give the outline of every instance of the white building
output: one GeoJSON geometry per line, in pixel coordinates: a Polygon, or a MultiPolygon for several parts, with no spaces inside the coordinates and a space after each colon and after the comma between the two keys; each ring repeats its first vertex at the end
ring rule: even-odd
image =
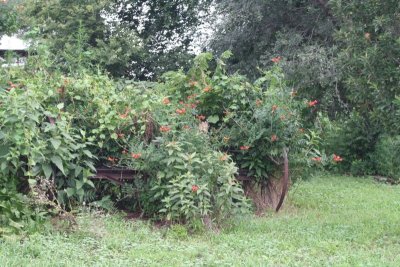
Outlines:
{"type": "Polygon", "coordinates": [[[22,40],[16,36],[2,36],[0,39],[0,64],[2,67],[13,66],[17,66],[24,65],[26,59],[28,47],[27,43],[22,40]],[[11,62],[5,64],[8,52],[12,55],[11,62]]]}

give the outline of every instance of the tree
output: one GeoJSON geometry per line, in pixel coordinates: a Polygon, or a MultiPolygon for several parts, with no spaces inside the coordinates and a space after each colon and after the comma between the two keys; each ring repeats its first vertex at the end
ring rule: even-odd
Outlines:
{"type": "Polygon", "coordinates": [[[272,58],[279,56],[283,59],[280,63],[284,70],[287,78],[299,97],[319,100],[325,110],[329,111],[332,116],[346,107],[345,99],[341,92],[342,87],[340,69],[336,64],[337,46],[335,45],[334,34],[338,26],[337,21],[329,6],[327,1],[285,0],[264,0],[234,1],[216,0],[216,6],[221,22],[216,25],[215,33],[208,47],[218,55],[229,48],[235,55],[230,62],[230,72],[238,71],[253,79],[259,78],[263,69],[267,68],[273,64],[272,58]]]}
{"type": "Polygon", "coordinates": [[[269,64],[271,56],[281,55],[285,53],[289,60],[300,50],[305,46],[311,45],[331,43],[334,26],[334,22],[331,16],[327,16],[325,6],[321,6],[320,1],[290,0],[269,0],[229,1],[219,0],[216,5],[221,18],[221,22],[217,27],[214,37],[209,46],[215,51],[219,53],[228,49],[232,50],[234,57],[232,64],[233,70],[239,70],[254,77],[258,74],[257,67],[269,64]]]}
{"type": "Polygon", "coordinates": [[[157,77],[163,72],[187,66],[188,62],[193,56],[190,50],[190,46],[196,35],[197,26],[201,24],[203,18],[207,16],[212,0],[137,0],[133,1],[125,0],[117,0],[118,14],[118,18],[140,37],[144,48],[142,54],[137,55],[132,65],[132,68],[139,78],[144,79],[147,77],[157,77]]]}
{"type": "Polygon", "coordinates": [[[214,37],[209,46],[218,53],[230,48],[235,56],[231,64],[231,70],[243,72],[256,78],[259,74],[258,67],[264,68],[271,64],[271,58],[279,56],[283,59],[280,64],[284,68],[287,78],[298,96],[319,101],[319,110],[329,112],[331,118],[342,118],[341,131],[338,136],[341,141],[333,144],[354,144],[343,149],[347,151],[345,156],[351,164],[352,159],[366,160],[368,154],[374,151],[376,143],[382,133],[398,134],[399,124],[395,114],[399,114],[399,108],[393,102],[400,93],[400,71],[399,67],[400,57],[400,3],[396,0],[377,1],[373,0],[329,0],[306,1],[302,0],[264,0],[232,1],[218,0],[217,5],[222,22],[217,26],[214,37]]]}
{"type": "Polygon", "coordinates": [[[2,1],[0,1],[0,37],[4,34],[8,34],[13,32],[17,30],[17,15],[16,15],[14,2],[2,1]]]}
{"type": "Polygon", "coordinates": [[[24,27],[29,31],[31,39],[44,41],[49,50],[55,55],[55,60],[63,69],[76,70],[82,67],[87,67],[93,65],[99,65],[105,68],[114,76],[128,76],[130,73],[129,67],[130,59],[140,48],[139,39],[133,33],[128,31],[121,25],[113,21],[107,22],[108,16],[112,11],[111,1],[105,0],[71,1],[61,1],[57,0],[41,1],[30,0],[25,2],[25,8],[23,14],[24,27]]]}
{"type": "Polygon", "coordinates": [[[395,0],[376,1],[372,0],[360,1],[349,1],[333,0],[331,4],[332,10],[341,26],[335,35],[339,50],[338,64],[342,70],[342,78],[346,89],[345,94],[350,104],[371,124],[381,131],[397,132],[394,125],[398,125],[397,120],[393,115],[397,108],[393,102],[396,96],[400,94],[400,22],[400,2],[395,0]]]}
{"type": "Polygon", "coordinates": [[[199,24],[199,12],[206,10],[205,3],[212,0],[140,1],[104,0],[70,1],[61,1],[57,0],[41,1],[28,0],[25,5],[25,24],[27,28],[38,29],[33,37],[44,39],[52,52],[57,55],[58,61],[72,69],[88,62],[93,65],[102,65],[112,74],[118,77],[122,76],[131,77],[142,80],[153,79],[167,70],[174,70],[185,65],[192,56],[189,50],[195,27],[199,24]]]}

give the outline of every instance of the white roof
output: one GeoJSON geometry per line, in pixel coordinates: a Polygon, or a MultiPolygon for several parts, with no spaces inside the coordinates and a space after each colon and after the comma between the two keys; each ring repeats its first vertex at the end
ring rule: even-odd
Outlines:
{"type": "Polygon", "coordinates": [[[28,44],[16,36],[2,36],[0,39],[0,50],[27,50],[28,48],[28,44]]]}

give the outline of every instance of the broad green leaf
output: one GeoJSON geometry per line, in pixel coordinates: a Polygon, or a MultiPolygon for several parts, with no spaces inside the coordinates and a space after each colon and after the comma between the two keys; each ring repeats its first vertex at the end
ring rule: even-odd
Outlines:
{"type": "Polygon", "coordinates": [[[75,189],[73,188],[68,188],[64,191],[66,191],[68,197],[70,197],[74,195],[75,193],[75,189]]]}
{"type": "Polygon", "coordinates": [[[61,145],[61,141],[57,139],[52,138],[51,140],[50,138],[50,141],[52,144],[54,148],[55,149],[57,150],[60,146],[61,145]]]}
{"type": "Polygon", "coordinates": [[[63,165],[62,160],[59,156],[54,156],[50,158],[52,159],[51,160],[64,175],[66,175],[64,169],[63,165]]]}
{"type": "Polygon", "coordinates": [[[24,227],[23,224],[18,223],[10,219],[9,220],[8,224],[12,227],[17,228],[15,229],[20,229],[24,227]]]}
{"type": "Polygon", "coordinates": [[[7,161],[3,161],[0,166],[1,171],[2,171],[6,170],[7,166],[7,161]]]}
{"type": "Polygon", "coordinates": [[[0,158],[7,156],[9,152],[9,148],[11,148],[7,145],[0,145],[0,158]]]}
{"type": "Polygon", "coordinates": [[[87,180],[86,183],[87,184],[93,188],[95,188],[95,187],[94,183],[90,180],[87,180]]]}
{"type": "Polygon", "coordinates": [[[83,187],[84,183],[82,181],[78,180],[76,180],[76,189],[79,190],[83,187]]]}
{"type": "Polygon", "coordinates": [[[59,103],[57,106],[58,109],[60,110],[64,108],[64,103],[59,103]]]}
{"type": "Polygon", "coordinates": [[[215,124],[216,123],[219,121],[219,117],[216,115],[211,115],[213,116],[209,116],[207,119],[208,122],[211,123],[215,124]]]}
{"type": "Polygon", "coordinates": [[[111,138],[115,140],[118,139],[118,135],[116,133],[112,133],[114,134],[111,134],[111,138]]]}
{"type": "Polygon", "coordinates": [[[49,179],[53,171],[51,166],[49,165],[51,164],[46,164],[48,163],[44,164],[43,163],[42,168],[43,169],[46,179],[49,179]]]}
{"type": "Polygon", "coordinates": [[[81,172],[82,172],[83,168],[81,166],[77,166],[75,169],[75,172],[74,170],[75,177],[78,177],[81,172]]]}
{"type": "Polygon", "coordinates": [[[89,157],[89,158],[93,158],[93,154],[88,150],[83,150],[83,153],[89,157]]]}
{"type": "Polygon", "coordinates": [[[28,179],[28,182],[30,186],[35,186],[37,183],[38,182],[34,179],[28,179]]]}

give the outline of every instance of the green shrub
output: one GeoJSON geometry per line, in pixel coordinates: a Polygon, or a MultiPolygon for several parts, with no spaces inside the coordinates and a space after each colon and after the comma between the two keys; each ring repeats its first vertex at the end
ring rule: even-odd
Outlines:
{"type": "MultiPolygon", "coordinates": [[[[147,100],[130,107],[133,114],[142,114],[142,120],[137,120],[136,128],[141,130],[131,135],[130,145],[120,157],[119,164],[141,171],[148,178],[147,185],[141,194],[140,204],[151,217],[158,213],[163,218],[174,221],[197,221],[208,216],[217,221],[248,208],[243,192],[235,178],[239,171],[258,182],[265,182],[272,177],[280,178],[282,174],[283,150],[288,148],[292,175],[305,175],[309,169],[323,166],[331,160],[319,150],[319,138],[317,133],[302,128],[300,112],[313,112],[313,106],[308,101],[295,99],[293,93],[285,84],[282,72],[278,66],[265,73],[264,77],[252,84],[240,75],[227,76],[220,58],[212,71],[209,66],[213,57],[209,54],[202,54],[195,59],[194,67],[186,74],[181,71],[167,73],[164,77],[164,82],[158,84],[151,93],[145,91],[140,97],[147,100]]],[[[229,57],[228,53],[223,55],[222,59],[229,57]]]]}
{"type": "Polygon", "coordinates": [[[143,194],[141,206],[145,208],[145,212],[151,216],[155,216],[178,222],[192,222],[207,217],[219,221],[233,214],[248,211],[249,207],[243,191],[235,178],[237,168],[228,155],[212,150],[208,135],[195,128],[183,130],[169,130],[163,133],[151,144],[146,149],[136,150],[126,159],[129,167],[143,172],[150,176],[148,191],[143,194]]]}
{"type": "Polygon", "coordinates": [[[40,221],[44,220],[46,213],[39,210],[35,210],[31,202],[33,202],[27,198],[29,197],[17,192],[16,188],[13,184],[13,179],[6,179],[0,176],[0,237],[6,234],[17,233],[23,231],[32,231],[36,229],[40,221]],[[8,186],[4,186],[5,183],[8,186]]]}
{"type": "Polygon", "coordinates": [[[301,117],[303,113],[312,114],[317,101],[298,99],[286,84],[281,70],[278,65],[266,72],[262,78],[251,84],[244,76],[226,74],[223,61],[231,55],[225,52],[216,62],[214,70],[209,66],[214,64],[212,54],[206,53],[198,56],[188,74],[182,71],[166,73],[160,83],[137,83],[130,81],[114,81],[101,74],[85,74],[66,76],[56,71],[48,72],[35,65],[23,70],[0,71],[9,83],[0,83],[5,88],[0,93],[0,101],[5,104],[0,106],[0,157],[5,159],[1,166],[4,174],[13,174],[26,180],[38,176],[53,179],[58,190],[57,200],[66,206],[70,206],[77,202],[89,202],[105,196],[94,193],[95,186],[89,178],[97,166],[118,167],[127,167],[138,171],[137,181],[130,187],[124,187],[124,195],[116,198],[132,201],[131,208],[141,208],[147,216],[179,222],[221,221],[229,216],[249,210],[249,204],[236,177],[240,171],[257,182],[265,182],[272,177],[279,178],[282,174],[283,152],[288,150],[292,174],[304,174],[312,167],[325,165],[329,160],[319,149],[320,142],[317,132],[303,129],[301,117]]]}
{"type": "Polygon", "coordinates": [[[356,112],[351,112],[348,117],[336,120],[337,121],[331,121],[323,127],[324,134],[322,136],[324,140],[323,147],[329,155],[334,153],[343,157],[343,162],[334,168],[335,171],[346,172],[350,172],[355,175],[366,175],[371,173],[374,169],[372,162],[369,160],[369,156],[372,152],[378,137],[379,133],[375,127],[370,128],[370,124],[362,116],[356,112]]]}
{"type": "Polygon", "coordinates": [[[45,72],[37,73],[33,76],[28,73],[20,72],[16,83],[10,82],[6,90],[0,90],[0,101],[3,103],[0,108],[0,157],[2,161],[0,170],[3,175],[8,176],[21,177],[20,181],[26,183],[27,179],[39,176],[53,179],[61,190],[65,189],[64,193],[69,197],[74,197],[83,202],[85,188],[93,187],[93,183],[88,178],[94,170],[93,161],[95,157],[90,150],[92,143],[87,139],[85,129],[73,127],[74,114],[65,111],[65,103],[55,92],[57,88],[57,80],[62,78],[59,76],[53,77],[45,74],[45,72]]]}
{"type": "Polygon", "coordinates": [[[400,180],[400,136],[381,136],[378,141],[376,147],[375,151],[373,154],[373,160],[375,163],[376,169],[376,173],[383,176],[389,177],[396,180],[400,180]]]}

